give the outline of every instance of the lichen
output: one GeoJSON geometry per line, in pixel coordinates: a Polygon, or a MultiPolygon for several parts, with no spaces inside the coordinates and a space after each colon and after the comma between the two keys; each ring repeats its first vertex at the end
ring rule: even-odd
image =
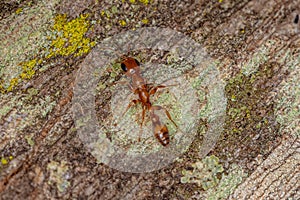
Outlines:
{"type": "Polygon", "coordinates": [[[220,181],[217,175],[222,172],[223,172],[223,168],[221,164],[219,164],[219,160],[216,156],[212,155],[212,156],[205,157],[203,160],[199,161],[192,165],[193,169],[194,170],[183,170],[182,172],[183,176],[181,179],[181,183],[195,183],[200,187],[205,190],[207,190],[211,188],[216,186],[219,182],[220,181]]]}
{"type": "Polygon", "coordinates": [[[140,0],[138,1],[144,4],[147,5],[150,3],[149,0],[140,0]]]}
{"type": "Polygon", "coordinates": [[[1,164],[4,165],[8,164],[8,160],[5,158],[1,158],[1,164]]]}
{"type": "Polygon", "coordinates": [[[212,155],[207,157],[202,160],[197,162],[192,165],[193,169],[191,170],[182,170],[183,177],[181,179],[181,183],[195,183],[205,191],[198,194],[198,195],[193,196],[197,199],[207,199],[211,200],[226,199],[235,189],[242,181],[247,175],[240,166],[233,163],[225,173],[221,164],[219,164],[219,160],[216,156],[212,155]]]}
{"type": "Polygon", "coordinates": [[[38,60],[34,59],[26,62],[20,63],[20,65],[22,69],[21,73],[17,76],[11,79],[9,84],[7,88],[0,86],[0,89],[2,93],[11,92],[18,84],[24,80],[28,80],[32,78],[36,72],[36,67],[37,63],[41,63],[41,60],[38,60]]]}
{"type": "MultiPolygon", "coordinates": [[[[242,73],[247,76],[257,71],[259,66],[268,60],[268,56],[270,51],[270,46],[274,45],[274,41],[273,40],[269,40],[258,49],[251,58],[251,59],[242,65],[242,73]]],[[[245,30],[241,30],[241,32],[245,33],[245,30]]]]}
{"type": "Polygon", "coordinates": [[[15,12],[17,14],[21,14],[23,10],[22,8],[18,8],[15,12]]]}
{"type": "Polygon", "coordinates": [[[242,168],[235,164],[231,164],[230,168],[227,175],[223,173],[222,176],[222,177],[218,185],[216,187],[208,189],[206,195],[205,193],[206,199],[211,200],[225,199],[231,194],[232,194],[236,187],[242,182],[243,178],[247,177],[247,174],[244,172],[242,168]]]}
{"type": "Polygon", "coordinates": [[[33,139],[32,140],[33,135],[28,135],[30,136],[25,136],[25,138],[27,141],[27,142],[31,147],[34,146],[35,143],[33,139]]]}
{"type": "Polygon", "coordinates": [[[8,158],[6,157],[2,157],[1,160],[1,164],[3,165],[7,165],[13,158],[13,156],[9,156],[8,158]]]}
{"type": "Polygon", "coordinates": [[[146,18],[145,18],[140,21],[144,24],[148,24],[149,22],[150,21],[146,18]]]}
{"type": "Polygon", "coordinates": [[[29,80],[35,75],[38,65],[42,63],[43,61],[53,57],[60,56],[81,56],[88,53],[91,49],[97,43],[84,36],[91,27],[91,23],[88,19],[87,21],[88,15],[80,15],[79,17],[69,21],[66,14],[58,14],[54,19],[54,23],[52,28],[48,37],[49,42],[48,47],[49,48],[44,57],[42,54],[40,59],[34,58],[30,60],[22,62],[18,65],[19,71],[14,77],[10,79],[9,83],[5,85],[3,80],[0,83],[0,92],[5,93],[13,91],[17,85],[25,80],[29,80]]]}
{"type": "Polygon", "coordinates": [[[91,49],[97,43],[84,36],[91,27],[91,23],[87,19],[89,15],[87,14],[81,14],[79,17],[72,20],[68,20],[66,14],[60,14],[55,17],[55,21],[52,30],[52,35],[48,36],[51,42],[49,53],[46,57],[49,58],[57,56],[81,56],[88,53],[91,49]]]}
{"type": "MultiPolygon", "coordinates": [[[[230,79],[228,83],[225,88],[229,101],[229,107],[227,111],[228,120],[226,125],[232,127],[227,131],[231,135],[240,134],[245,131],[248,126],[233,126],[237,123],[231,123],[234,121],[240,121],[243,123],[252,124],[251,126],[252,128],[259,127],[262,125],[268,126],[268,122],[266,117],[256,114],[257,110],[257,104],[263,99],[269,88],[263,89],[256,85],[256,82],[260,81],[266,77],[271,76],[272,72],[271,67],[266,65],[259,71],[248,76],[241,73],[237,74],[234,78],[230,79]]],[[[268,114],[272,116],[272,110],[268,110],[268,114]]]]}
{"type": "Polygon", "coordinates": [[[44,53],[43,49],[47,46],[46,33],[50,26],[49,22],[53,15],[53,10],[48,8],[50,8],[58,2],[55,0],[50,7],[48,3],[42,1],[35,5],[28,5],[24,4],[22,8],[18,8],[12,15],[0,21],[0,40],[2,41],[0,45],[0,92],[5,93],[13,91],[18,84],[33,77],[35,73],[36,67],[44,53]],[[40,58],[36,58],[38,54],[40,58]],[[36,17],[38,16],[44,16],[42,17],[36,17]]]}
{"type": "Polygon", "coordinates": [[[125,20],[120,20],[119,23],[121,26],[126,26],[127,24],[125,20]]]}
{"type": "Polygon", "coordinates": [[[278,93],[278,97],[277,104],[275,109],[276,117],[276,121],[280,123],[282,125],[281,127],[281,131],[286,130],[291,133],[298,137],[300,137],[300,132],[299,128],[300,120],[300,89],[299,84],[300,86],[299,76],[300,72],[299,68],[295,70],[294,70],[288,78],[289,81],[284,82],[280,85],[280,89],[278,93]]]}
{"type": "Polygon", "coordinates": [[[50,172],[50,176],[49,179],[48,184],[51,184],[56,183],[57,188],[60,192],[64,192],[70,185],[70,182],[68,181],[69,177],[68,171],[69,169],[66,162],[65,161],[61,161],[60,163],[55,161],[51,161],[47,166],[47,168],[50,172]]]}
{"type": "MultiPolygon", "coordinates": [[[[147,5],[151,2],[148,0],[138,0],[138,2],[145,4],[143,5],[147,5]]],[[[129,0],[129,2],[133,4],[137,3],[137,1],[135,0],[129,0]]],[[[123,4],[125,1],[126,0],[122,0],[123,4]]]]}

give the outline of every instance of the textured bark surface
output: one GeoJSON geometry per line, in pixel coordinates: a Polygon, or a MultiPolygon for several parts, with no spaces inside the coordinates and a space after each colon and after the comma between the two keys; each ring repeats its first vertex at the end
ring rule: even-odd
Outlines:
{"type": "MultiPolygon", "coordinates": [[[[193,1],[118,1],[71,1],[67,0],[39,1],[29,1],[5,0],[0,6],[0,92],[0,160],[0,199],[190,199],[300,199],[300,128],[300,114],[299,110],[300,100],[299,82],[300,76],[300,2],[293,0],[280,1],[273,0],[249,1],[245,0],[193,1]],[[149,173],[135,174],[117,171],[97,161],[87,150],[77,134],[72,115],[72,102],[74,81],[80,65],[88,53],[77,55],[73,53],[46,58],[52,45],[46,35],[51,31],[57,14],[66,14],[67,20],[80,19],[74,22],[73,28],[78,21],[80,29],[85,20],[79,17],[84,14],[88,14],[87,20],[93,25],[83,36],[97,43],[108,37],[124,31],[148,26],[167,27],[179,31],[192,38],[206,48],[209,56],[215,60],[222,80],[226,83],[225,91],[228,101],[224,129],[219,140],[210,154],[218,157],[224,171],[213,178],[220,180],[208,190],[192,182],[182,183],[183,170],[191,170],[194,163],[200,162],[199,149],[202,135],[200,130],[188,151],[175,162],[163,169],[149,173]],[[29,75],[31,63],[23,63],[37,59],[33,76],[29,75]],[[19,82],[14,83],[17,77],[19,82]]],[[[108,71],[101,79],[96,104],[97,116],[100,121],[105,120],[110,113],[111,92],[107,82],[116,80],[122,76],[120,72],[113,74],[108,71]]],[[[201,172],[194,177],[202,178],[201,172]]]]}
{"type": "Polygon", "coordinates": [[[285,138],[279,146],[271,153],[267,159],[263,161],[251,175],[241,184],[231,196],[230,199],[268,199],[266,198],[275,199],[286,199],[293,196],[296,200],[299,196],[299,161],[300,157],[299,150],[299,141],[295,138],[291,137],[289,138],[285,138]]]}

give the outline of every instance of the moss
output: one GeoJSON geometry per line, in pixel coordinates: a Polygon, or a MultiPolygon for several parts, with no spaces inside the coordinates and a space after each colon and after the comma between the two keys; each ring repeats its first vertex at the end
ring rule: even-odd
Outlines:
{"type": "Polygon", "coordinates": [[[84,36],[91,27],[90,23],[87,19],[89,15],[88,14],[84,15],[80,15],[79,17],[69,21],[66,14],[60,14],[55,17],[55,21],[52,30],[52,34],[49,38],[51,41],[50,49],[47,58],[58,56],[81,56],[88,53],[91,49],[96,44],[95,41],[92,41],[84,36]]]}

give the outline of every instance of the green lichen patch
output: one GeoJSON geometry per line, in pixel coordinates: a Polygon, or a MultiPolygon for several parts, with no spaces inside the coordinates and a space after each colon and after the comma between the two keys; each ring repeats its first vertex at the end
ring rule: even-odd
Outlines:
{"type": "Polygon", "coordinates": [[[213,155],[206,157],[200,161],[195,162],[190,169],[185,169],[181,171],[183,175],[181,178],[181,183],[187,184],[190,183],[195,183],[199,187],[205,191],[198,191],[193,197],[197,199],[211,199],[209,200],[225,199],[229,196],[242,181],[247,175],[241,167],[236,164],[230,165],[229,169],[225,171],[223,168],[222,164],[219,163],[219,158],[213,155]]]}
{"type": "Polygon", "coordinates": [[[243,180],[243,178],[247,177],[247,175],[242,168],[235,164],[232,164],[229,169],[227,173],[228,174],[222,173],[222,177],[217,186],[213,188],[208,189],[206,193],[204,195],[206,200],[212,200],[225,199],[229,197],[229,195],[233,193],[235,189],[243,180]]]}
{"type": "Polygon", "coordinates": [[[195,183],[200,187],[205,190],[207,190],[214,187],[219,184],[220,179],[219,181],[218,175],[223,172],[223,168],[221,164],[219,164],[219,160],[220,159],[213,155],[212,156],[208,156],[192,165],[193,170],[184,170],[182,171],[183,177],[181,177],[181,183],[195,183]]]}
{"type": "Polygon", "coordinates": [[[269,40],[256,51],[249,61],[242,66],[242,73],[247,76],[254,72],[258,70],[259,66],[264,63],[269,59],[270,49],[271,46],[274,45],[275,41],[269,40]]]}

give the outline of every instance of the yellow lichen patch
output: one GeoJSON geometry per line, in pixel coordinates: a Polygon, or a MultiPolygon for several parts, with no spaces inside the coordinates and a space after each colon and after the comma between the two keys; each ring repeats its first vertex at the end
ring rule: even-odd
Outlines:
{"type": "MultiPolygon", "coordinates": [[[[109,19],[111,17],[109,12],[104,10],[102,11],[101,12],[101,16],[103,16],[104,18],[104,16],[109,19]]],[[[114,12],[113,10],[112,12],[114,12]]]]}
{"type": "Polygon", "coordinates": [[[148,24],[149,22],[149,20],[145,18],[145,19],[142,20],[143,25],[144,24],[148,24]]]}
{"type": "Polygon", "coordinates": [[[6,90],[6,92],[9,92],[13,90],[15,86],[19,83],[19,78],[17,77],[12,79],[11,80],[9,86],[6,90]]]}
{"type": "Polygon", "coordinates": [[[119,23],[121,26],[126,26],[127,24],[125,20],[120,20],[119,23]]]}
{"type": "Polygon", "coordinates": [[[22,13],[23,9],[22,8],[18,8],[15,12],[17,14],[18,14],[22,13]]]}
{"type": "Polygon", "coordinates": [[[87,19],[88,15],[81,15],[77,18],[70,21],[68,21],[66,14],[60,14],[55,17],[55,22],[53,26],[53,31],[52,29],[53,34],[50,38],[52,39],[50,50],[47,58],[58,56],[71,56],[69,55],[77,56],[81,56],[89,52],[94,45],[95,47],[95,42],[90,40],[90,39],[85,37],[85,35],[91,26],[90,22],[87,19]]]}
{"type": "Polygon", "coordinates": [[[0,93],[4,94],[6,91],[6,90],[3,86],[3,81],[0,81],[0,93]]]}
{"type": "MultiPolygon", "coordinates": [[[[149,0],[140,0],[138,1],[144,4],[147,5],[149,4],[149,0]]],[[[137,2],[136,0],[129,0],[129,2],[133,4],[137,2]]],[[[126,2],[124,1],[126,0],[122,0],[122,3],[126,2]]]]}
{"type": "Polygon", "coordinates": [[[1,162],[3,166],[4,165],[8,164],[8,160],[4,158],[1,158],[1,162]]]}
{"type": "MultiPolygon", "coordinates": [[[[45,53],[45,47],[49,47],[49,42],[46,38],[50,28],[49,21],[53,18],[54,6],[59,1],[55,0],[51,1],[51,5],[45,1],[39,1],[33,5],[23,4],[6,18],[1,20],[0,25],[0,70],[0,93],[6,93],[12,90],[18,84],[22,82],[20,75],[23,71],[23,66],[22,62],[26,62],[35,58],[42,58],[45,53]]],[[[25,76],[32,77],[32,70],[27,70],[28,74],[25,76]]]]}
{"type": "Polygon", "coordinates": [[[9,156],[8,159],[3,157],[1,159],[1,164],[3,165],[7,165],[13,158],[13,156],[9,156]]]}
{"type": "Polygon", "coordinates": [[[22,73],[20,74],[20,78],[23,79],[28,79],[32,78],[32,77],[35,73],[34,67],[36,66],[37,61],[38,60],[34,59],[27,62],[24,62],[22,65],[22,73]]]}
{"type": "Polygon", "coordinates": [[[30,79],[34,76],[35,72],[36,72],[35,69],[34,69],[37,64],[37,63],[41,63],[42,60],[38,60],[38,61],[35,59],[29,61],[21,63],[20,64],[20,65],[22,69],[21,73],[17,76],[11,79],[7,88],[5,88],[0,82],[0,92],[3,93],[9,92],[13,91],[13,90],[18,84],[20,82],[23,80],[30,79]]]}
{"type": "Polygon", "coordinates": [[[139,0],[140,2],[146,5],[148,5],[149,4],[149,0],[139,0]]]}

